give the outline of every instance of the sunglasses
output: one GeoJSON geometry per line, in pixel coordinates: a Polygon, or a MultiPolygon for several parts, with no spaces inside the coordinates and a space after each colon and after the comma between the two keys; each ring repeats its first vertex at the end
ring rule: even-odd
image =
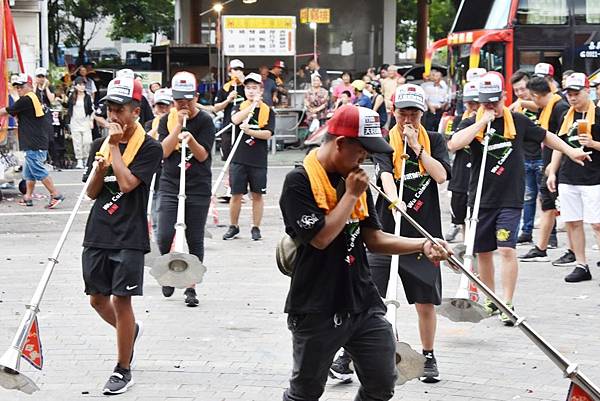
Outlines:
{"type": "Polygon", "coordinates": [[[38,75],[35,77],[40,78],[44,78],[47,76],[43,75],[38,75]]]}

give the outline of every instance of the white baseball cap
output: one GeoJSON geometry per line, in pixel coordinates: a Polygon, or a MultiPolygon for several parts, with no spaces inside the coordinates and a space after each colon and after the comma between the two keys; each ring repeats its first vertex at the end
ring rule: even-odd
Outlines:
{"type": "Polygon", "coordinates": [[[143,88],[141,83],[133,78],[125,76],[127,77],[116,77],[115,79],[111,80],[108,86],[106,96],[101,100],[119,104],[127,104],[134,100],[141,101],[143,94],[143,88]]]}
{"type": "Polygon", "coordinates": [[[189,100],[193,99],[196,94],[197,88],[195,75],[191,73],[186,71],[182,71],[177,73],[173,76],[171,85],[173,100],[187,99],[189,100]]]}
{"type": "Polygon", "coordinates": [[[467,82],[464,87],[463,90],[463,102],[469,102],[473,101],[478,102],[479,90],[478,81],[474,81],[476,82],[467,82]]]}
{"type": "Polygon", "coordinates": [[[394,104],[395,108],[399,109],[408,108],[416,108],[424,112],[427,110],[425,99],[425,92],[420,86],[412,84],[404,84],[399,86],[396,90],[394,100],[394,104]]]}
{"type": "Polygon", "coordinates": [[[500,73],[496,72],[488,72],[483,76],[479,79],[478,96],[480,103],[495,102],[500,101],[503,95],[504,87],[504,78],[500,73]]]}
{"type": "Polygon", "coordinates": [[[244,64],[241,60],[237,59],[234,59],[230,61],[229,66],[230,69],[244,69],[244,64]]]}
{"type": "Polygon", "coordinates": [[[32,84],[33,81],[31,76],[30,75],[25,73],[22,73],[17,75],[13,78],[11,78],[11,81],[12,85],[21,85],[28,84],[26,83],[32,84]]]}
{"type": "Polygon", "coordinates": [[[471,68],[467,71],[466,76],[467,83],[475,80],[481,77],[487,73],[486,69],[484,68],[471,68]]]}
{"type": "Polygon", "coordinates": [[[585,88],[589,88],[590,86],[589,80],[585,74],[576,72],[570,75],[566,79],[565,86],[564,90],[572,90],[579,91],[585,88]]]}
{"type": "Polygon", "coordinates": [[[554,77],[554,69],[553,65],[546,63],[539,63],[535,65],[534,71],[534,75],[543,77],[548,76],[554,77]]]}
{"type": "Polygon", "coordinates": [[[348,137],[357,139],[368,152],[375,153],[393,153],[393,148],[386,142],[381,133],[379,114],[372,109],[348,104],[338,108],[331,119],[327,123],[327,132],[332,135],[348,137]]]}
{"type": "Polygon", "coordinates": [[[47,69],[43,67],[37,67],[35,71],[35,77],[43,75],[45,78],[47,75],[47,69]]]}
{"type": "Polygon", "coordinates": [[[245,84],[249,81],[251,81],[262,85],[262,76],[256,73],[251,73],[245,76],[243,84],[244,83],[245,84]]]}
{"type": "Polygon", "coordinates": [[[171,89],[167,88],[162,88],[157,90],[154,94],[154,100],[155,104],[162,104],[169,105],[173,102],[173,98],[171,89]]]}
{"type": "Polygon", "coordinates": [[[129,69],[121,69],[116,72],[115,77],[125,78],[129,78],[134,79],[135,77],[133,70],[129,69]]]}

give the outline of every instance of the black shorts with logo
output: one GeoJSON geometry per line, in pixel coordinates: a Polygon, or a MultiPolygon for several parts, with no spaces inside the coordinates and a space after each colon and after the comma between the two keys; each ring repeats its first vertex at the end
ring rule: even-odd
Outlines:
{"type": "Polygon", "coordinates": [[[144,252],[140,250],[126,249],[104,249],[100,248],[84,247],[82,257],[83,276],[85,285],[85,293],[89,295],[94,295],[141,296],[143,292],[144,258],[144,252]]]}
{"type": "Polygon", "coordinates": [[[229,173],[230,185],[232,194],[247,194],[249,186],[251,193],[266,194],[267,182],[267,167],[256,167],[232,162],[229,168],[229,173]]]}
{"type": "Polygon", "coordinates": [[[499,247],[516,248],[517,236],[522,212],[522,208],[480,208],[479,213],[475,236],[474,253],[490,252],[495,250],[499,247]]]}

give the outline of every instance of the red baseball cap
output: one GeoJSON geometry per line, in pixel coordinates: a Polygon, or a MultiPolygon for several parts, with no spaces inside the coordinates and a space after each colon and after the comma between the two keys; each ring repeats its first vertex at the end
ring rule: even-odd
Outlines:
{"type": "Polygon", "coordinates": [[[118,77],[109,82],[107,90],[107,95],[101,100],[119,104],[126,104],[134,101],[141,101],[143,94],[143,87],[141,82],[131,77],[118,77]]]}
{"type": "Polygon", "coordinates": [[[279,67],[280,68],[285,69],[286,67],[284,63],[284,61],[280,60],[276,60],[273,65],[273,68],[279,67]]]}
{"type": "Polygon", "coordinates": [[[586,75],[582,73],[577,73],[577,72],[568,76],[565,83],[565,90],[570,90],[579,91],[586,88],[590,88],[590,83],[586,75]]]}
{"type": "Polygon", "coordinates": [[[393,153],[393,149],[384,139],[381,132],[379,114],[373,110],[363,107],[348,104],[341,107],[336,110],[333,116],[327,123],[327,132],[332,135],[352,138],[356,138],[367,151],[371,153],[393,153]]]}
{"type": "Polygon", "coordinates": [[[535,65],[534,71],[534,75],[543,77],[548,76],[554,77],[554,66],[548,63],[539,63],[535,65]]]}

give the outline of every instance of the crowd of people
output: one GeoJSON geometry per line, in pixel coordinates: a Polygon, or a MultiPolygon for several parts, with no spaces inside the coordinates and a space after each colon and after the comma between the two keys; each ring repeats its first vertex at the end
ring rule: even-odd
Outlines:
{"type": "MultiPolygon", "coordinates": [[[[293,338],[294,373],[283,400],[319,399],[328,375],[347,383],[352,376],[351,360],[361,383],[358,399],[391,399],[396,378],[393,331],[385,318],[385,298],[390,274],[399,274],[408,302],[415,305],[425,367],[423,381],[431,384],[441,380],[434,350],[437,324],[435,306],[441,304],[442,288],[440,262],[453,253],[447,243],[426,240],[393,209],[398,205],[435,237],[442,238],[442,218],[438,185],[450,182],[452,225],[446,241],[465,240],[466,225],[475,230],[474,249],[482,282],[495,291],[495,253],[499,254],[504,302],[513,310],[518,277],[518,261],[548,261],[547,248],[557,245],[556,215],[560,214],[568,235],[568,251],[553,264],[576,266],[564,279],[573,283],[592,279],[586,256],[584,224],[588,222],[600,243],[600,113],[590,94],[592,84],[582,72],[566,72],[559,86],[550,64],[538,63],[532,75],[518,70],[510,79],[517,100],[508,107],[503,75],[478,68],[467,71],[459,113],[451,124],[442,124],[442,116],[453,104],[441,70],[434,69],[423,85],[408,84],[394,65],[369,70],[358,80],[347,72],[333,82],[314,60],[307,66],[306,123],[312,129],[327,124],[322,145],[307,154],[302,164],[286,175],[280,202],[286,232],[297,246],[294,269],[285,308],[293,338]],[[376,184],[387,195],[372,198],[368,176],[361,166],[370,155],[375,165],[376,184]],[[517,256],[516,244],[532,242],[537,205],[541,208],[540,228],[534,248],[517,256]],[[396,267],[390,255],[400,255],[396,267]]],[[[85,68],[79,70],[69,97],[64,99],[77,164],[85,170],[88,197],[95,200],[85,230],[82,259],[85,290],[99,316],[117,330],[117,364],[103,390],[105,394],[121,394],[131,385],[135,346],[144,329],[131,308],[131,296],[143,295],[144,254],[150,251],[151,233],[162,255],[170,252],[175,232],[181,172],[185,173],[185,233],[190,253],[203,262],[205,228],[212,197],[212,149],[218,132],[209,112],[224,114],[220,135],[221,158],[229,164],[230,224],[222,239],[231,241],[240,234],[240,211],[244,195],[249,192],[252,202],[251,240],[258,241],[268,183],[268,140],[275,134],[274,106],[286,100],[282,60],[249,73],[240,59],[229,62],[229,81],[220,88],[213,105],[200,105],[196,75],[186,71],[175,73],[168,88],[152,82],[146,95],[139,76],[126,69],[117,72],[99,106],[94,108],[96,89],[85,68]],[[153,228],[149,234],[146,208],[151,192],[155,194],[152,216],[153,228]],[[105,129],[105,134],[93,140],[93,124],[105,129]]],[[[59,96],[48,83],[46,71],[38,68],[35,79],[22,73],[11,80],[19,98],[0,113],[18,117],[21,146],[26,155],[24,174],[28,189],[20,204],[31,206],[35,181],[41,181],[50,193],[50,209],[63,202],[44,166],[53,121],[45,112],[59,96]]],[[[488,298],[482,304],[489,315],[498,314],[503,325],[512,326],[515,321],[488,298]]],[[[185,304],[192,308],[199,304],[194,283],[184,290],[185,304]]],[[[162,286],[163,296],[173,296],[175,287],[162,286]]]]}

